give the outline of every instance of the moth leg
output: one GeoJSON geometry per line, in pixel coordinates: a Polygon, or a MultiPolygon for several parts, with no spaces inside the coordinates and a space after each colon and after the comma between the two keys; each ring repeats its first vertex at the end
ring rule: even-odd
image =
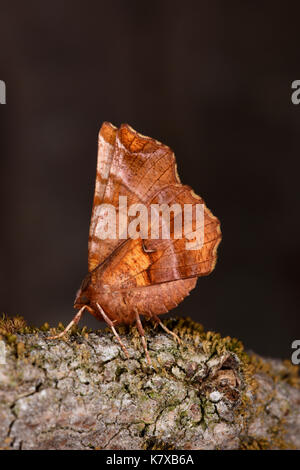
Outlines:
{"type": "Polygon", "coordinates": [[[127,358],[128,359],[129,359],[129,355],[127,350],[121,339],[116,330],[114,326],[115,320],[113,321],[111,321],[102,308],[98,303],[96,303],[97,307],[99,310],[104,320],[108,325],[110,327],[117,339],[125,354],[127,358]]]}
{"type": "Polygon", "coordinates": [[[58,339],[64,336],[73,326],[73,325],[78,324],[84,311],[86,307],[87,306],[83,306],[77,313],[72,320],[67,326],[64,330],[64,331],[57,335],[46,338],[50,340],[54,339],[58,339]]]}
{"type": "Polygon", "coordinates": [[[167,333],[173,336],[176,341],[177,341],[179,345],[181,342],[180,338],[173,332],[167,328],[159,318],[157,315],[153,315],[153,317],[167,333]]]}
{"type": "Polygon", "coordinates": [[[147,345],[145,337],[145,333],[141,322],[139,314],[136,312],[135,311],[136,318],[137,328],[142,340],[143,347],[144,349],[148,364],[151,365],[151,360],[148,352],[147,345]]]}

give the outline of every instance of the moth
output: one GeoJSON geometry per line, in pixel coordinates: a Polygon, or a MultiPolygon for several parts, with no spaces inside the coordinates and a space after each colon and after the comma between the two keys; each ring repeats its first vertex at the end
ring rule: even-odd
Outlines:
{"type": "Polygon", "coordinates": [[[128,353],[116,329],[117,324],[135,324],[140,334],[148,363],[151,363],[141,319],[144,316],[156,322],[179,342],[179,338],[162,323],[159,316],[176,307],[196,285],[198,277],[210,274],[214,269],[217,258],[217,248],[221,239],[220,222],[206,206],[202,198],[196,195],[190,187],[182,184],[179,178],[174,154],[170,148],[154,139],[139,134],[126,123],[117,128],[110,123],[104,122],[98,135],[98,147],[97,170],[88,246],[88,273],[84,279],[76,296],[74,307],[78,311],[64,331],[50,339],[61,338],[73,325],[77,324],[86,310],[98,319],[107,323],[112,330],[127,357],[128,353]]]}

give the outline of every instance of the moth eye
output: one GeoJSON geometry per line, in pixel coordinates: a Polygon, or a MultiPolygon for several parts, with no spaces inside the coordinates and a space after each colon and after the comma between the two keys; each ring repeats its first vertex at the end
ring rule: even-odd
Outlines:
{"type": "Polygon", "coordinates": [[[82,303],[87,304],[89,301],[88,297],[84,294],[82,295],[81,295],[80,299],[82,303]]]}

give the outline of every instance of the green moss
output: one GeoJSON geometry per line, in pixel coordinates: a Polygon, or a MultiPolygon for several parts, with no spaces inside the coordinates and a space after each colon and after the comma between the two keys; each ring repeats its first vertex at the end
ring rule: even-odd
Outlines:
{"type": "Polygon", "coordinates": [[[279,370],[274,370],[271,363],[264,361],[259,355],[253,354],[250,359],[250,363],[253,365],[255,372],[260,372],[264,373],[268,375],[276,382],[282,381],[287,383],[293,387],[300,388],[300,377],[299,373],[300,369],[299,366],[293,365],[289,360],[285,360],[281,363],[283,367],[279,370]]]}
{"type": "Polygon", "coordinates": [[[12,334],[22,332],[25,327],[26,327],[26,323],[23,317],[19,316],[14,316],[16,317],[11,318],[4,314],[3,314],[1,319],[0,317],[0,335],[7,337],[12,334]]]}

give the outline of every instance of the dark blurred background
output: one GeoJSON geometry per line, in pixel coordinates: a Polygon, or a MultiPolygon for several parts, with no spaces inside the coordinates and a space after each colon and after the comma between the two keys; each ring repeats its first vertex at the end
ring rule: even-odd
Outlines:
{"type": "MultiPolygon", "coordinates": [[[[181,180],[203,197],[209,208],[221,219],[223,236],[216,268],[211,276],[199,279],[197,287],[174,313],[189,315],[209,329],[240,338],[247,347],[265,355],[290,357],[292,340],[299,338],[299,231],[299,193],[300,107],[291,103],[291,82],[300,78],[299,43],[299,3],[234,1],[181,2],[164,0],[147,2],[53,1],[1,2],[0,33],[0,78],[7,84],[7,104],[0,106],[1,196],[1,310],[9,315],[22,314],[30,324],[68,322],[72,317],[74,296],[87,270],[87,243],[95,175],[98,131],[103,121],[108,120],[117,125],[126,121],[137,130],[169,145],[176,153],[181,180]]],[[[98,329],[100,324],[86,313],[81,323],[98,329]]]]}

